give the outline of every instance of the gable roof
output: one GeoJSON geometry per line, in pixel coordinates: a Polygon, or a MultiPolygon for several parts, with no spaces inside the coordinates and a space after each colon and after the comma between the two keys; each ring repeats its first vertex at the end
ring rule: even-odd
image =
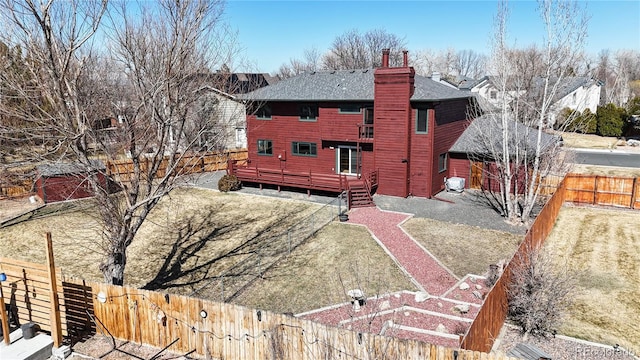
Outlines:
{"type": "MultiPolygon", "coordinates": [[[[557,92],[554,98],[554,102],[558,101],[563,98],[570,94],[576,90],[581,87],[589,87],[593,85],[599,85],[599,82],[590,77],[566,77],[561,79],[560,83],[558,85],[557,92]]],[[[536,78],[537,91],[540,92],[542,91],[544,84],[543,78],[536,78]]],[[[553,85],[554,80],[550,81],[553,85]]]]}
{"type": "MultiPolygon", "coordinates": [[[[280,81],[275,84],[255,90],[239,97],[246,99],[268,101],[374,101],[374,69],[318,71],[308,72],[280,81]]],[[[454,89],[425,77],[416,75],[414,79],[415,90],[411,101],[425,101],[455,99],[470,98],[471,94],[454,89]]]]}
{"type": "MultiPolygon", "coordinates": [[[[580,87],[589,87],[593,85],[602,85],[599,81],[589,77],[563,77],[560,81],[553,102],[556,102],[568,95],[580,87]]],[[[490,85],[495,87],[495,83],[498,77],[492,76],[485,76],[473,85],[471,88],[478,88],[490,85]]],[[[537,77],[533,79],[533,85],[531,90],[532,94],[540,94],[544,88],[544,79],[541,77],[537,77]]],[[[516,90],[512,81],[508,81],[507,86],[511,87],[507,90],[516,90]]],[[[553,85],[559,80],[555,79],[551,79],[550,83],[553,85]]]]}
{"type": "MultiPolygon", "coordinates": [[[[499,153],[502,148],[503,141],[502,124],[497,114],[484,114],[471,122],[449,150],[450,152],[483,155],[490,155],[499,153]]],[[[511,153],[517,148],[521,150],[525,150],[531,155],[535,150],[538,131],[535,129],[513,120],[508,120],[509,134],[517,134],[517,136],[510,136],[508,146],[511,153]]],[[[561,139],[556,136],[542,132],[541,138],[543,151],[550,147],[561,139]]]]}

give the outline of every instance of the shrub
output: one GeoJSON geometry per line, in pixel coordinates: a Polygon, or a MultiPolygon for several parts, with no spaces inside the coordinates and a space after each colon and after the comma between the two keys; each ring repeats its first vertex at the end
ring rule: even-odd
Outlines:
{"type": "Polygon", "coordinates": [[[622,135],[625,129],[625,125],[626,113],[624,109],[618,107],[614,104],[610,103],[597,109],[597,134],[603,136],[613,136],[618,137],[622,135]]]}
{"type": "Polygon", "coordinates": [[[593,114],[589,108],[585,109],[581,114],[569,108],[565,108],[560,112],[557,127],[569,132],[575,132],[587,134],[592,134],[596,133],[597,127],[597,120],[595,114],[593,114]]]}
{"type": "Polygon", "coordinates": [[[521,329],[522,333],[543,336],[554,331],[561,321],[563,316],[571,305],[575,290],[575,275],[571,273],[565,268],[558,267],[551,259],[549,254],[534,248],[528,248],[525,254],[518,253],[512,261],[517,261],[511,269],[510,281],[507,287],[509,316],[521,329]]]}
{"type": "Polygon", "coordinates": [[[236,191],[240,189],[241,187],[241,183],[235,175],[229,175],[227,174],[222,177],[218,182],[218,188],[220,192],[236,191]]]}

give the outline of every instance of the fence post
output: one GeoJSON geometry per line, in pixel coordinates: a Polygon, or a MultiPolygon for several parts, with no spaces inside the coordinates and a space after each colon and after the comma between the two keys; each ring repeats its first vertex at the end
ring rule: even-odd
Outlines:
{"type": "Polygon", "coordinates": [[[62,334],[60,314],[57,290],[57,286],[55,268],[52,244],[52,237],[51,232],[46,232],[46,239],[47,261],[50,286],[49,288],[50,292],[50,310],[51,332],[51,336],[53,340],[53,344],[55,348],[59,348],[62,343],[62,334]]]}
{"type": "Polygon", "coordinates": [[[6,345],[10,345],[10,331],[7,313],[5,309],[6,309],[6,306],[4,298],[3,293],[2,285],[0,283],[0,304],[1,308],[0,315],[0,319],[2,323],[3,336],[4,342],[6,345]]]}

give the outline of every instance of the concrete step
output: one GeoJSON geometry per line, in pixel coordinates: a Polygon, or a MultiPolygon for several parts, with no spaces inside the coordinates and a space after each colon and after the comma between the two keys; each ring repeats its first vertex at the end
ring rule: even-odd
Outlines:
{"type": "Polygon", "coordinates": [[[53,342],[52,338],[48,335],[40,333],[30,339],[23,339],[22,329],[17,329],[10,334],[10,343],[8,346],[3,342],[0,343],[0,359],[5,360],[44,360],[49,359],[52,355],[53,342]]]}

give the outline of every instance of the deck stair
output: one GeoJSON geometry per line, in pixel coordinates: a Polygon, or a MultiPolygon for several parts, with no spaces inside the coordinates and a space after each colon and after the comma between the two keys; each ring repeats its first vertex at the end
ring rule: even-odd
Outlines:
{"type": "Polygon", "coordinates": [[[349,200],[350,208],[374,207],[375,205],[371,194],[364,181],[349,181],[349,200]]]}

